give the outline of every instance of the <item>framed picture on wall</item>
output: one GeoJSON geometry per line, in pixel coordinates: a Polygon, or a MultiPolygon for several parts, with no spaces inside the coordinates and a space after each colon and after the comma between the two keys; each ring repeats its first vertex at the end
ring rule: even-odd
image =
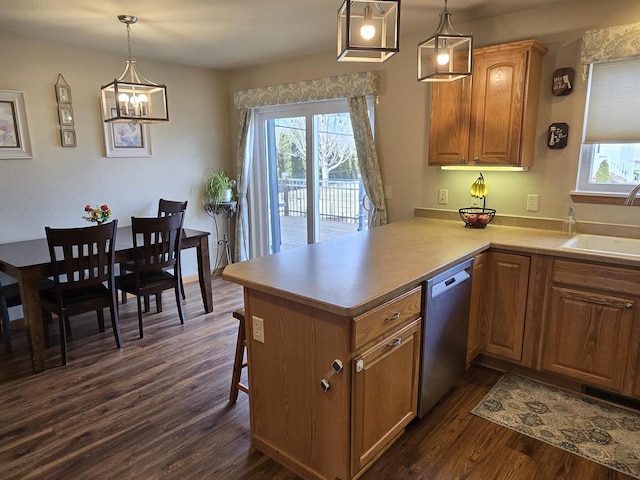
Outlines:
{"type": "Polygon", "coordinates": [[[76,147],[77,145],[76,134],[75,129],[71,128],[61,128],[60,133],[61,131],[61,143],[63,147],[76,147]]]}
{"type": "Polygon", "coordinates": [[[56,84],[56,98],[58,103],[71,103],[71,91],[69,86],[65,84],[56,84]]]}
{"type": "Polygon", "coordinates": [[[0,159],[11,159],[32,158],[31,142],[27,123],[26,112],[23,93],[18,91],[0,90],[0,159]]]}
{"type": "Polygon", "coordinates": [[[150,157],[151,153],[150,132],[149,125],[132,122],[128,123],[103,122],[104,126],[105,146],[105,152],[107,157],[150,157]]]}

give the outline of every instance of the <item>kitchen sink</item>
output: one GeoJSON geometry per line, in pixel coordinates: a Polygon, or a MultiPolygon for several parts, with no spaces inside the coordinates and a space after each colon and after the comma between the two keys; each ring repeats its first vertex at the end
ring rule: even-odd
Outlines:
{"type": "Polygon", "coordinates": [[[640,239],[596,235],[582,234],[578,234],[573,237],[560,246],[564,249],[577,250],[588,252],[599,253],[613,255],[619,255],[640,258],[640,239]]]}

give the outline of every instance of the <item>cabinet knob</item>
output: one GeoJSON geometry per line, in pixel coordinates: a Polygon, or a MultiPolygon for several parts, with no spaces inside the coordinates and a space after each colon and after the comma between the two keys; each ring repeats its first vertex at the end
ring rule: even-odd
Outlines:
{"type": "Polygon", "coordinates": [[[466,162],[465,157],[460,157],[459,159],[459,163],[463,164],[464,163],[466,162]]]}
{"type": "Polygon", "coordinates": [[[386,320],[387,322],[391,322],[396,320],[400,318],[401,314],[400,312],[396,312],[390,317],[386,318],[386,320]]]}
{"type": "Polygon", "coordinates": [[[355,368],[357,373],[361,372],[364,368],[364,363],[363,359],[358,359],[360,360],[357,360],[355,368]]]}
{"type": "Polygon", "coordinates": [[[479,156],[478,158],[477,156],[473,158],[474,163],[478,164],[480,161],[479,156]]]}
{"type": "Polygon", "coordinates": [[[626,309],[631,309],[633,308],[633,304],[631,303],[626,303],[625,306],[626,309]]]}

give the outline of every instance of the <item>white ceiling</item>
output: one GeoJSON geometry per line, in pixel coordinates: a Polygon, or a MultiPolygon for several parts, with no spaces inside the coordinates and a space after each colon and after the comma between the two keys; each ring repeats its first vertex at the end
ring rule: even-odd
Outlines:
{"type": "MultiPolygon", "coordinates": [[[[149,58],[176,63],[220,69],[232,69],[336,49],[337,10],[343,0],[41,0],[0,0],[0,33],[29,37],[127,55],[126,27],[118,21],[117,14],[137,15],[139,21],[130,28],[134,58],[149,58]]],[[[459,23],[527,9],[542,5],[557,3],[557,0],[450,0],[448,5],[454,26],[459,23]]],[[[444,0],[401,0],[401,32],[424,32],[425,39],[433,33],[438,23],[438,16],[444,5],[444,0]]]]}

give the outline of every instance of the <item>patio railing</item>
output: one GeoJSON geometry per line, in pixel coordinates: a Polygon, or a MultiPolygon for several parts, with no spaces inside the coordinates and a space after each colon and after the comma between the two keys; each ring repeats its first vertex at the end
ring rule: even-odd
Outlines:
{"type": "MultiPolygon", "coordinates": [[[[353,180],[332,180],[319,180],[319,190],[318,213],[321,220],[349,223],[358,223],[358,230],[364,230],[367,225],[367,211],[366,207],[368,200],[362,183],[359,179],[353,180]]],[[[305,217],[307,213],[307,188],[305,179],[286,178],[281,180],[278,185],[279,211],[281,216],[292,216],[305,217]]]]}

